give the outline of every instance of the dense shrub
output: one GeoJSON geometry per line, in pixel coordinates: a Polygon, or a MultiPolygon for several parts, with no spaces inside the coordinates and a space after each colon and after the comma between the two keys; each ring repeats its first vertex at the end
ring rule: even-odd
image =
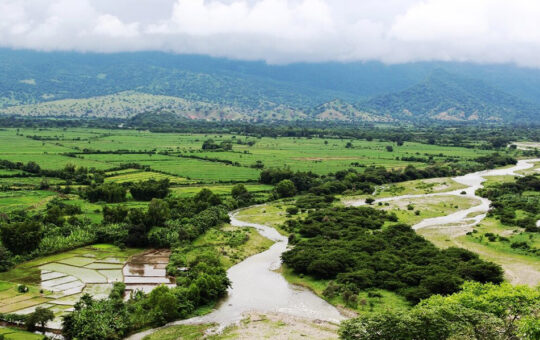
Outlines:
{"type": "Polygon", "coordinates": [[[287,229],[300,237],[294,248],[282,254],[283,262],[297,273],[310,275],[322,279],[335,279],[343,293],[345,289],[360,290],[373,287],[395,291],[414,303],[433,294],[449,294],[458,291],[464,280],[476,280],[482,282],[502,282],[502,269],[497,265],[482,260],[475,254],[464,249],[452,248],[441,250],[417,234],[407,225],[395,224],[382,228],[385,223],[397,221],[395,215],[368,207],[358,208],[326,208],[311,212],[304,220],[287,223],[287,229]]]}
{"type": "Polygon", "coordinates": [[[0,237],[4,246],[10,251],[15,254],[25,254],[31,252],[37,248],[43,236],[42,227],[38,221],[30,219],[22,222],[4,223],[0,226],[0,237]]]}
{"type": "Polygon", "coordinates": [[[117,203],[126,201],[126,188],[119,184],[115,183],[107,183],[98,185],[95,184],[90,186],[82,193],[90,202],[94,202],[103,201],[109,203],[117,203]]]}
{"type": "Polygon", "coordinates": [[[295,195],[296,193],[296,188],[294,184],[291,180],[286,179],[281,181],[276,185],[276,191],[280,198],[281,197],[291,197],[295,195]]]}
{"type": "Polygon", "coordinates": [[[538,317],[540,310],[540,293],[536,290],[526,286],[513,286],[507,283],[498,285],[467,282],[460,292],[445,297],[437,295],[423,301],[409,311],[394,311],[390,310],[383,313],[366,313],[342,323],[340,330],[340,338],[346,340],[379,340],[412,339],[432,340],[449,339],[487,339],[494,340],[517,339],[538,339],[540,332],[538,317]]]}
{"type": "Polygon", "coordinates": [[[153,179],[149,179],[151,180],[135,183],[130,186],[130,192],[134,199],[142,201],[149,201],[155,198],[165,198],[169,193],[169,189],[170,183],[168,179],[164,179],[159,181],[153,179]]]}

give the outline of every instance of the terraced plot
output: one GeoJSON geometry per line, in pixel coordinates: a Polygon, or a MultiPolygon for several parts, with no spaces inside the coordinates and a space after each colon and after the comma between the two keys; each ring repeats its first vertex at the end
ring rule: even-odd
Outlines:
{"type": "Polygon", "coordinates": [[[132,256],[123,269],[124,282],[126,285],[126,292],[130,293],[136,290],[141,290],[146,293],[150,291],[155,287],[162,284],[171,287],[175,287],[175,279],[166,275],[166,267],[168,263],[170,254],[170,250],[147,250],[144,253],[132,256]]]}
{"type": "Polygon", "coordinates": [[[130,292],[139,289],[147,292],[160,284],[175,285],[174,280],[168,277],[165,269],[169,259],[170,251],[149,250],[142,252],[138,249],[120,250],[117,246],[107,245],[94,245],[24,263],[7,272],[0,274],[0,285],[0,313],[10,313],[27,314],[33,312],[37,306],[50,309],[55,313],[56,318],[48,326],[52,328],[61,328],[61,315],[70,311],[83,294],[87,293],[97,298],[106,298],[112,289],[114,282],[125,282],[130,292]],[[32,282],[28,293],[18,293],[17,287],[21,279],[25,282],[32,282]]]}
{"type": "Polygon", "coordinates": [[[24,331],[19,329],[3,327],[0,327],[0,334],[3,335],[6,340],[41,340],[43,339],[43,335],[24,331]]]}

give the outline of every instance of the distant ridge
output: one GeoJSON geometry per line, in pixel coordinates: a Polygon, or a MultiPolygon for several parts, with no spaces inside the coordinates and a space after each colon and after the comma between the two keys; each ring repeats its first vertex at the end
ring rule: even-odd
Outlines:
{"type": "Polygon", "coordinates": [[[421,119],[448,121],[524,121],[537,119],[540,115],[539,106],[532,104],[489,86],[480,80],[466,78],[451,74],[441,69],[437,69],[424,81],[408,89],[398,92],[376,97],[361,105],[366,111],[381,114],[388,114],[398,120],[421,119]]]}
{"type": "Polygon", "coordinates": [[[538,123],[540,119],[540,69],[525,69],[510,65],[478,65],[466,63],[417,63],[398,65],[387,65],[375,62],[363,63],[336,63],[269,65],[262,62],[248,62],[192,55],[178,55],[154,52],[103,54],[64,52],[41,52],[0,49],[0,114],[52,116],[129,118],[144,112],[167,112],[182,118],[194,120],[288,121],[303,120],[376,122],[388,123],[416,121],[452,121],[514,123],[538,123]]]}

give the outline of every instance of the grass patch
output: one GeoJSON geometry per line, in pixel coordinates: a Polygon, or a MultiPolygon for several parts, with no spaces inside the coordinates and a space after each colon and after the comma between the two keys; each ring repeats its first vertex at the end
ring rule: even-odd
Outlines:
{"type": "Polygon", "coordinates": [[[185,340],[191,340],[200,339],[204,337],[205,331],[212,327],[212,324],[202,324],[198,325],[178,325],[164,328],[157,331],[150,335],[145,336],[142,340],[176,340],[180,339],[185,340]]]}
{"type": "Polygon", "coordinates": [[[29,332],[14,328],[0,327],[0,334],[4,335],[5,339],[8,340],[40,340],[44,339],[44,335],[29,332]]]}
{"type": "Polygon", "coordinates": [[[191,250],[186,253],[187,259],[194,259],[202,252],[208,249],[212,249],[220,254],[220,259],[223,266],[227,269],[236,264],[251,256],[266,250],[274,243],[272,241],[260,235],[255,229],[251,228],[237,227],[227,225],[220,229],[210,229],[194,241],[191,250]]]}
{"type": "MultiPolygon", "coordinates": [[[[289,233],[281,228],[281,225],[288,219],[292,217],[286,214],[287,207],[293,206],[293,201],[276,201],[268,204],[250,207],[242,210],[238,213],[237,218],[243,221],[250,223],[261,224],[273,227],[283,235],[288,236],[289,233]]],[[[300,218],[306,215],[304,214],[298,214],[292,218],[300,218]]]]}
{"type": "Polygon", "coordinates": [[[524,231],[522,228],[508,226],[504,225],[498,220],[492,217],[488,217],[475,227],[476,232],[470,234],[466,236],[467,240],[478,243],[491,248],[499,252],[516,254],[528,256],[532,258],[540,259],[540,254],[534,254],[529,250],[519,247],[512,247],[512,243],[525,243],[529,245],[530,249],[536,248],[536,249],[540,248],[540,235],[537,233],[524,231]]]}
{"type": "Polygon", "coordinates": [[[382,209],[393,212],[397,215],[399,221],[406,224],[413,225],[427,218],[443,216],[462,210],[467,209],[479,204],[479,200],[467,197],[449,195],[447,196],[441,196],[425,197],[409,199],[402,199],[383,203],[383,205],[374,204],[373,207],[382,209]],[[384,204],[388,202],[388,206],[384,204]]]}
{"type": "Polygon", "coordinates": [[[374,289],[369,291],[377,293],[381,297],[370,297],[368,291],[363,291],[359,293],[357,298],[358,304],[356,308],[346,307],[345,300],[340,296],[329,298],[325,297],[323,293],[332,280],[323,280],[314,278],[308,275],[298,275],[290,268],[285,265],[282,265],[280,272],[288,282],[304,287],[311,290],[318,296],[324,299],[333,305],[338,307],[350,309],[358,313],[380,312],[400,310],[405,310],[411,307],[405,298],[393,292],[380,289],[374,289]]]}

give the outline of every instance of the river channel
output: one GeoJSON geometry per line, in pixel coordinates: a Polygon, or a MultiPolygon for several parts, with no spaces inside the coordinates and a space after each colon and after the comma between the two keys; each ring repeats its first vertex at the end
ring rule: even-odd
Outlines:
{"type": "MultiPolygon", "coordinates": [[[[212,312],[206,315],[185,320],[176,321],[165,326],[185,324],[214,323],[218,324],[220,329],[240,321],[244,313],[253,311],[286,313],[291,315],[333,322],[338,322],[344,319],[337,309],[307,289],[290,284],[276,271],[281,265],[281,255],[288,247],[287,237],[280,234],[273,227],[242,221],[237,218],[238,211],[230,212],[231,225],[242,227],[253,227],[262,235],[275,242],[268,250],[250,257],[229,269],[227,273],[232,285],[229,290],[227,298],[212,312]]],[[[425,219],[412,227],[417,230],[422,228],[453,225],[463,230],[469,228],[478,223],[485,217],[491,201],[476,195],[475,191],[481,187],[487,176],[519,175],[517,171],[529,169],[534,166],[533,162],[540,162],[540,159],[519,160],[515,166],[502,169],[487,170],[473,173],[453,178],[454,181],[467,186],[467,188],[446,192],[416,195],[406,195],[377,199],[375,203],[379,202],[435,196],[456,195],[469,197],[479,200],[480,204],[445,216],[425,219]]],[[[158,330],[153,329],[130,336],[129,340],[137,340],[158,330]]],[[[348,201],[345,205],[358,206],[365,204],[365,200],[348,201]]]]}

